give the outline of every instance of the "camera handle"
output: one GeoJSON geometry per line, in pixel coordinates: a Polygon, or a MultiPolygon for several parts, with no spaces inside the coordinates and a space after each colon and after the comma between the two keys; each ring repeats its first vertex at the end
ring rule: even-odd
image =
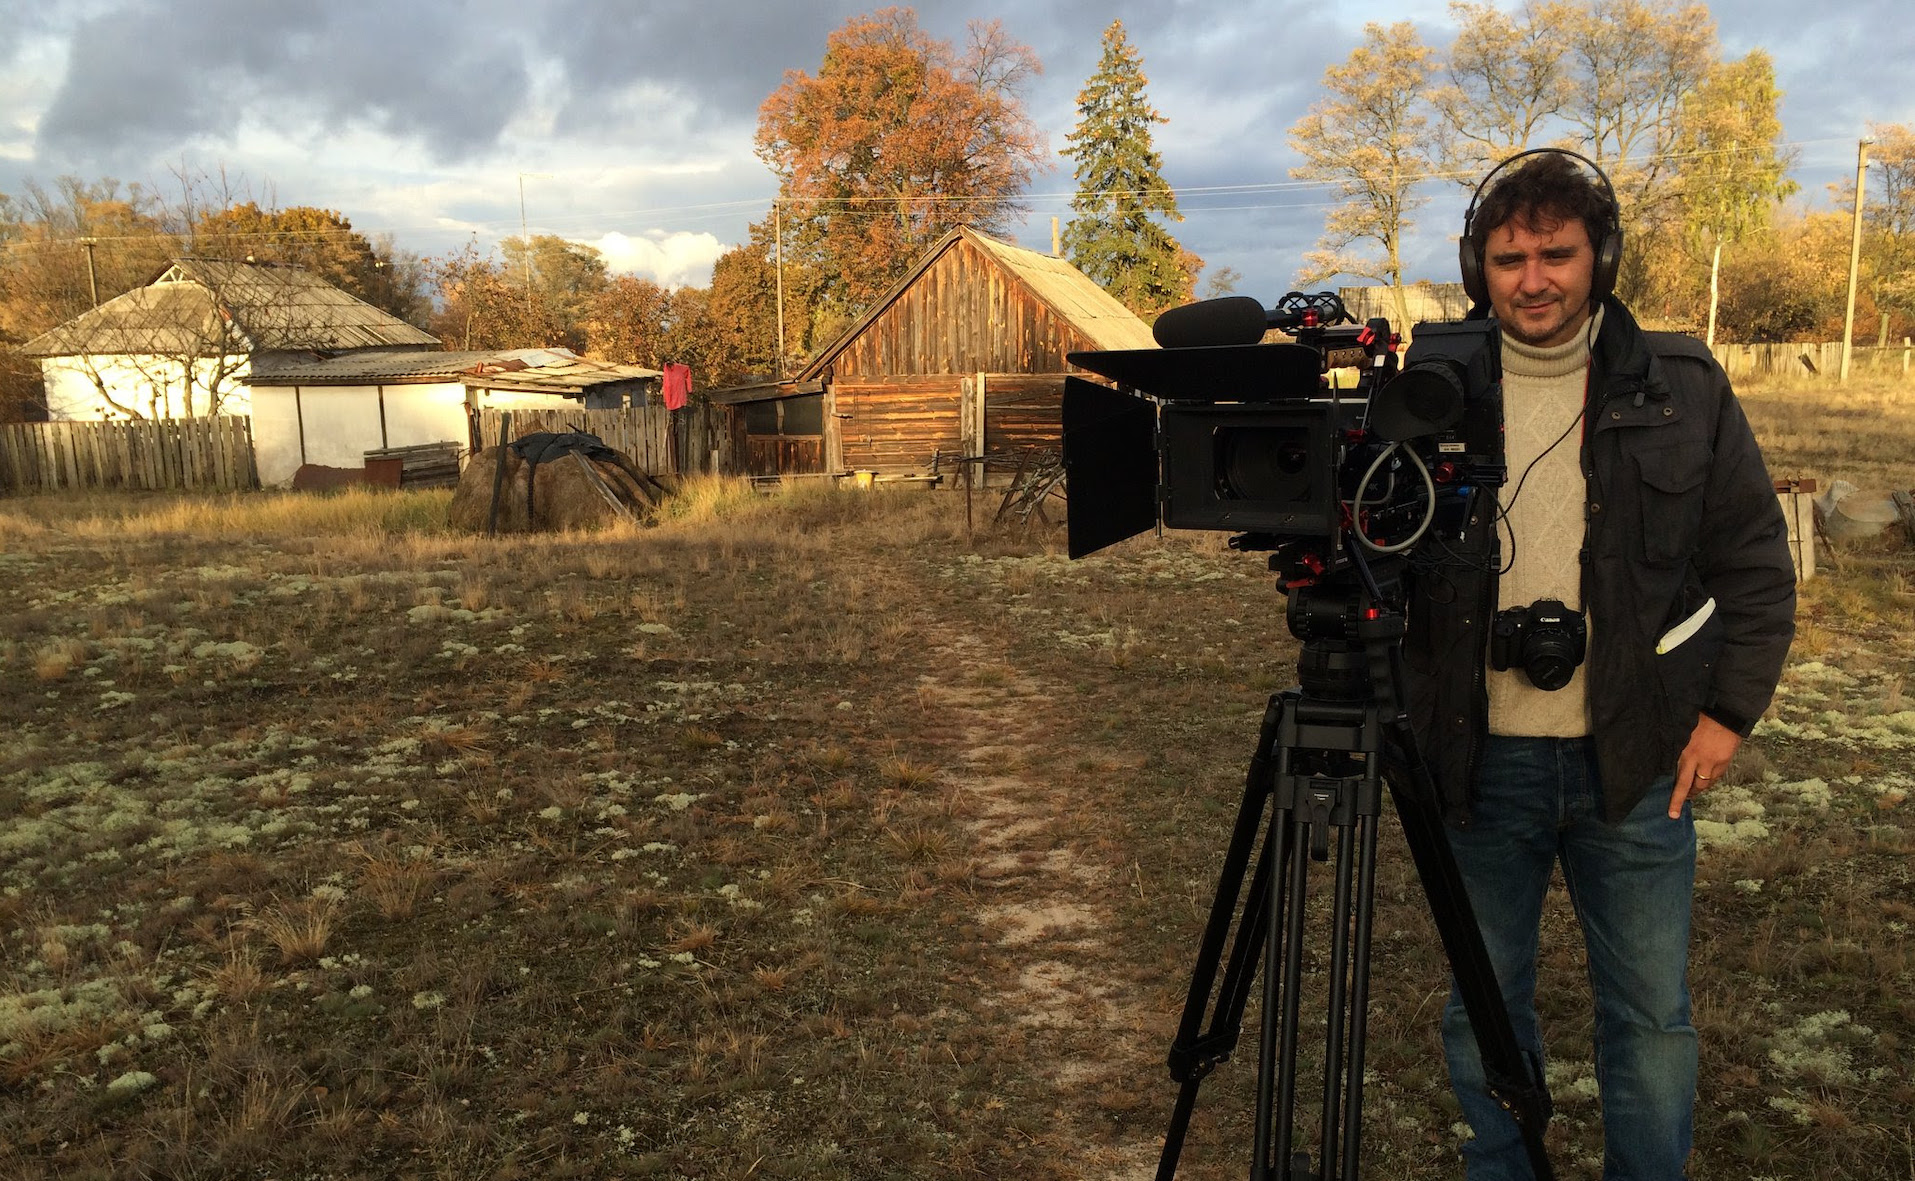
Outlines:
{"type": "Polygon", "coordinates": [[[1171,1077],[1181,1084],[1160,1157],[1157,1181],[1173,1181],[1201,1081],[1230,1056],[1238,1042],[1253,975],[1266,948],[1251,1181],[1355,1181],[1358,1168],[1380,782],[1388,784],[1417,872],[1477,1040],[1491,1095],[1517,1122],[1535,1178],[1552,1181],[1543,1139],[1552,1109],[1540,1066],[1517,1042],[1443,825],[1435,786],[1402,710],[1401,614],[1385,611],[1359,624],[1359,646],[1372,683],[1367,700],[1335,700],[1293,688],[1270,697],[1168,1064],[1171,1077]],[[1326,862],[1333,829],[1336,843],[1318,1171],[1295,1146],[1296,1058],[1309,861],[1326,862]]]}

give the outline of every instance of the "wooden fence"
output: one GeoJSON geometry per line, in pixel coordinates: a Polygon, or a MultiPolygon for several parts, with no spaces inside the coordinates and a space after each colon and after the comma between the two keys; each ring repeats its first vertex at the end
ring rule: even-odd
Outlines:
{"type": "Polygon", "coordinates": [[[696,402],[674,413],[659,405],[619,409],[484,409],[473,414],[473,454],[499,443],[502,426],[513,440],[531,433],[581,431],[598,436],[604,443],[630,456],[638,467],[651,474],[729,471],[730,440],[723,427],[722,414],[708,403],[696,402]]]}
{"type": "Polygon", "coordinates": [[[249,417],[218,416],[207,418],[117,422],[75,421],[0,424],[0,488],[19,491],[103,488],[146,490],[244,490],[258,487],[249,417]]]}
{"type": "MultiPolygon", "coordinates": [[[[1793,378],[1831,382],[1840,379],[1842,342],[1752,344],[1717,343],[1714,347],[1715,355],[1730,378],[1793,378]]],[[[1906,340],[1897,346],[1856,345],[1851,348],[1850,377],[1906,381],[1915,375],[1915,350],[1906,340]]]]}

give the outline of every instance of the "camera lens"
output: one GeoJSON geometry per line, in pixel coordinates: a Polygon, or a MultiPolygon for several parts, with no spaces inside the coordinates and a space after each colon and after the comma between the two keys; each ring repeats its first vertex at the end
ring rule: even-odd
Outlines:
{"type": "Polygon", "coordinates": [[[1217,432],[1217,469],[1220,495],[1228,499],[1287,502],[1307,498],[1311,491],[1310,467],[1311,441],[1309,430],[1292,427],[1234,427],[1217,432]]]}
{"type": "Polygon", "coordinates": [[[1559,637],[1538,637],[1533,634],[1527,647],[1524,668],[1530,680],[1537,688],[1548,691],[1559,690],[1568,685],[1579,662],[1571,646],[1559,637]]]}

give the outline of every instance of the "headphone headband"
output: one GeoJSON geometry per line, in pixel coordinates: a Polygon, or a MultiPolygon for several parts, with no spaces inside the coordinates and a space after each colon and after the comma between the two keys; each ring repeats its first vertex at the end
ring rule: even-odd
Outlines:
{"type": "Polygon", "coordinates": [[[1496,176],[1520,160],[1544,154],[1560,155],[1578,161],[1596,175],[1607,207],[1606,224],[1592,228],[1599,233],[1601,239],[1597,244],[1591,299],[1601,300],[1613,292],[1621,260],[1622,234],[1620,206],[1612,184],[1603,169],[1592,159],[1569,149],[1546,147],[1525,150],[1514,154],[1497,164],[1478,184],[1466,211],[1459,246],[1459,262],[1464,288],[1475,305],[1487,305],[1489,300],[1481,247],[1475,240],[1475,219],[1482,199],[1496,176]]]}

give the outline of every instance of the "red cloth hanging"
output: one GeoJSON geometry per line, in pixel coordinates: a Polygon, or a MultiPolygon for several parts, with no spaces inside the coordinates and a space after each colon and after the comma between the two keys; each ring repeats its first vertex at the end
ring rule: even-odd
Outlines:
{"type": "Polygon", "coordinates": [[[666,409],[674,411],[681,409],[686,405],[692,388],[690,369],[688,365],[667,363],[663,369],[663,398],[666,409]]]}

